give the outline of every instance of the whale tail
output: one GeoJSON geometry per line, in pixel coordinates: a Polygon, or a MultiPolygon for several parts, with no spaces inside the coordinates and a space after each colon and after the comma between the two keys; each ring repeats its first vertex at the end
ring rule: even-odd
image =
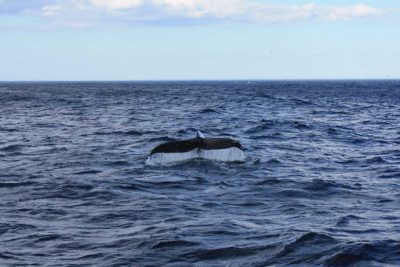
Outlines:
{"type": "Polygon", "coordinates": [[[146,162],[146,163],[151,165],[160,164],[165,164],[194,159],[203,159],[220,161],[225,162],[243,162],[245,159],[241,144],[237,141],[227,138],[205,138],[203,134],[199,131],[198,131],[195,138],[187,140],[170,142],[159,145],[152,150],[146,162]]]}

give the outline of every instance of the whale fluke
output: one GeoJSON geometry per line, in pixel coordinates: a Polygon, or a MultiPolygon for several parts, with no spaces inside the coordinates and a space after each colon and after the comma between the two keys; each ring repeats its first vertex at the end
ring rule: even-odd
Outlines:
{"type": "Polygon", "coordinates": [[[235,140],[227,138],[205,138],[199,130],[196,137],[188,140],[168,142],[157,146],[151,152],[146,162],[148,164],[164,164],[193,159],[206,159],[227,162],[243,162],[245,158],[241,144],[235,140]]]}

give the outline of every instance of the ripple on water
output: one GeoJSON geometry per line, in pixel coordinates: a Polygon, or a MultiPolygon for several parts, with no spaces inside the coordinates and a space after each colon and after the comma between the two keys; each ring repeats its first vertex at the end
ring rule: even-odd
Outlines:
{"type": "Polygon", "coordinates": [[[340,251],[333,256],[327,259],[325,263],[329,266],[350,266],[354,264],[367,265],[385,265],[383,263],[396,265],[400,256],[400,244],[398,241],[388,240],[383,240],[370,243],[357,243],[348,245],[340,251]],[[388,251],[392,251],[394,253],[388,253],[388,251]]]}
{"type": "Polygon", "coordinates": [[[15,266],[30,264],[37,266],[57,265],[110,266],[371,266],[400,266],[399,223],[398,213],[400,189],[396,179],[400,177],[398,150],[400,117],[396,115],[400,109],[400,82],[396,81],[206,82],[172,82],[50,83],[12,83],[0,84],[0,265],[15,266]],[[145,166],[146,157],[152,148],[163,142],[192,138],[198,129],[208,137],[233,137],[243,144],[247,161],[241,165],[198,160],[162,166],[145,166]]]}

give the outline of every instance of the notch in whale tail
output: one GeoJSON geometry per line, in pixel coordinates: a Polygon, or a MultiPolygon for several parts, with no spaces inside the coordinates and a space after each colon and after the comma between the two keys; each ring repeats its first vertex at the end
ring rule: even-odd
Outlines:
{"type": "Polygon", "coordinates": [[[204,139],[205,137],[201,131],[197,131],[197,138],[201,138],[204,139]]]}
{"type": "Polygon", "coordinates": [[[180,141],[175,141],[162,144],[154,148],[151,152],[146,162],[146,163],[151,165],[166,164],[194,159],[204,159],[225,162],[244,162],[245,158],[241,145],[238,141],[227,138],[204,138],[204,135],[198,130],[196,138],[180,141]]]}

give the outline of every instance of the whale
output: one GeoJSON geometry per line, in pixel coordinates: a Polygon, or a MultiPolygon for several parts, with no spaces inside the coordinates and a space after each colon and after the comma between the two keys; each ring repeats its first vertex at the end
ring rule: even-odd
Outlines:
{"type": "Polygon", "coordinates": [[[245,162],[245,157],[242,146],[238,141],[228,138],[205,138],[203,134],[199,131],[197,131],[196,137],[191,139],[179,141],[174,141],[161,144],[152,149],[146,161],[146,164],[153,165],[166,164],[196,159],[201,159],[218,161],[223,162],[245,162]]]}

